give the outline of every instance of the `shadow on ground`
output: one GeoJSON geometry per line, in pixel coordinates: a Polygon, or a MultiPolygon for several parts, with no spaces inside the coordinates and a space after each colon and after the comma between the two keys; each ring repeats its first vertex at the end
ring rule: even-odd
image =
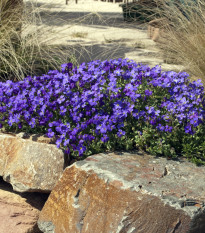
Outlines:
{"type": "Polygon", "coordinates": [[[27,193],[19,193],[15,191],[13,191],[12,185],[4,181],[2,177],[0,177],[0,190],[2,190],[17,194],[23,198],[25,198],[27,203],[29,204],[40,211],[43,207],[45,203],[48,198],[49,194],[33,192],[31,193],[25,192],[27,193]]]}
{"type": "MultiPolygon", "coordinates": [[[[102,29],[106,29],[107,27],[111,27],[132,29],[134,28],[139,30],[143,30],[147,27],[144,23],[136,22],[128,22],[124,21],[122,13],[114,12],[71,12],[61,11],[62,7],[63,6],[59,7],[59,4],[46,4],[39,2],[34,5],[34,6],[38,8],[42,21],[42,23],[48,26],[61,26],[79,24],[82,26],[96,27],[102,29]],[[59,8],[59,10],[53,11],[49,11],[50,8],[59,8]],[[46,11],[45,8],[49,8],[46,11]],[[42,7],[43,9],[40,8],[42,7]]],[[[25,5],[28,9],[31,8],[31,3],[26,1],[25,5]]]]}
{"type": "MultiPolygon", "coordinates": [[[[98,60],[102,60],[100,61],[106,60],[122,58],[128,58],[132,59],[129,55],[129,54],[133,54],[140,59],[139,60],[138,62],[135,58],[136,63],[148,64],[151,66],[155,66],[156,62],[155,61],[151,62],[150,60],[150,56],[155,56],[155,59],[160,59],[160,58],[156,53],[156,52],[147,51],[146,49],[126,46],[123,42],[119,43],[118,42],[114,43],[106,43],[102,44],[100,43],[96,44],[88,43],[82,43],[84,42],[79,40],[79,42],[74,45],[70,46],[63,46],[62,48],[72,54],[75,58],[78,65],[84,62],[86,63],[91,61],[98,60]]],[[[67,41],[68,43],[71,41],[67,41]]]]}

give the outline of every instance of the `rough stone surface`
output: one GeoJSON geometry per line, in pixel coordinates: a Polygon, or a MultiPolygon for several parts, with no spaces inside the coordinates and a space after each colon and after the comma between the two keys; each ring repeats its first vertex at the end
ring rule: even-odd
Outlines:
{"type": "Polygon", "coordinates": [[[37,228],[36,224],[38,217],[38,211],[27,204],[24,199],[15,194],[0,190],[0,225],[1,230],[0,231],[2,233],[19,233],[36,232],[40,232],[37,228]]]}
{"type": "Polygon", "coordinates": [[[114,153],[106,154],[100,154],[89,157],[83,161],[79,161],[66,168],[62,176],[51,193],[40,214],[38,225],[43,232],[68,233],[89,233],[93,232],[104,233],[193,233],[205,233],[205,207],[204,203],[205,199],[205,168],[196,166],[184,160],[180,161],[171,161],[164,158],[155,158],[148,155],[137,152],[132,154],[124,153],[118,154],[114,153]]]}
{"type": "Polygon", "coordinates": [[[47,198],[48,194],[33,193],[29,193],[19,194],[13,191],[11,185],[7,183],[0,179],[0,232],[3,233],[39,233],[41,232],[38,227],[37,224],[39,213],[43,206],[47,198]]]}
{"type": "Polygon", "coordinates": [[[64,169],[68,164],[68,160],[64,155],[63,151],[57,148],[56,145],[49,144],[50,142],[48,138],[34,136],[27,139],[23,139],[20,135],[17,136],[9,134],[0,134],[0,176],[3,176],[4,181],[11,183],[15,191],[22,192],[49,192],[51,191],[62,174],[64,169]]]}

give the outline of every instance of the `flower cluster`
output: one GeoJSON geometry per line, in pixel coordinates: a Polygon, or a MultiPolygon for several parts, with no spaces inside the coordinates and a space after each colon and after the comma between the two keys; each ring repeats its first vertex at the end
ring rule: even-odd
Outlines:
{"type": "Polygon", "coordinates": [[[152,129],[159,138],[165,134],[194,135],[200,127],[204,125],[205,106],[204,89],[200,80],[191,83],[188,78],[188,74],[184,72],[177,73],[172,71],[168,72],[162,72],[159,66],[151,68],[149,66],[138,64],[131,60],[127,59],[117,59],[119,60],[101,61],[97,60],[87,64],[83,63],[78,67],[73,67],[71,63],[63,64],[61,72],[56,70],[50,71],[46,74],[39,77],[27,77],[22,81],[16,82],[8,81],[0,83],[0,126],[4,127],[8,130],[16,130],[47,133],[48,137],[57,136],[56,145],[65,149],[66,153],[78,156],[89,155],[91,148],[98,146],[109,148],[116,145],[130,143],[132,148],[136,142],[135,138],[139,137],[143,138],[148,128],[152,129]]]}

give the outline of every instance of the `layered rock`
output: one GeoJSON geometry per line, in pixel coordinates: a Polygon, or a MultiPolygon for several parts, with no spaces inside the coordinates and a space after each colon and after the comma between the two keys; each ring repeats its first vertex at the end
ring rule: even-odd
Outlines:
{"type": "Polygon", "coordinates": [[[64,169],[68,164],[68,159],[64,155],[63,151],[57,148],[56,145],[49,144],[50,140],[49,138],[41,137],[36,137],[34,136],[29,139],[25,139],[19,136],[12,135],[6,134],[0,134],[0,176],[3,176],[3,179],[8,182],[12,185],[14,190],[20,192],[50,192],[54,187],[56,183],[62,174],[64,169]]]}
{"type": "Polygon", "coordinates": [[[3,233],[39,233],[41,232],[37,226],[37,222],[39,214],[39,210],[28,203],[26,198],[23,198],[17,194],[7,191],[0,189],[0,232],[3,233]]]}
{"type": "Polygon", "coordinates": [[[100,154],[89,157],[83,161],[79,161],[65,169],[64,173],[50,195],[41,213],[38,222],[38,226],[43,232],[68,233],[88,233],[92,232],[107,233],[146,233],[163,233],[167,232],[171,233],[205,233],[205,181],[204,177],[205,171],[205,167],[198,167],[186,161],[179,162],[173,161],[169,161],[164,158],[154,158],[147,155],[121,153],[121,155],[113,154],[100,154]]]}

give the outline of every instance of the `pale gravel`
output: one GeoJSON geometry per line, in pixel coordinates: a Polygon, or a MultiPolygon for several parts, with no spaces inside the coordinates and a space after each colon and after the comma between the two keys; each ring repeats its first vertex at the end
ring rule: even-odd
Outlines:
{"type": "MultiPolygon", "coordinates": [[[[155,42],[148,38],[147,33],[147,24],[131,23],[124,22],[123,18],[122,9],[118,3],[105,2],[90,0],[79,0],[77,5],[74,0],[70,0],[66,6],[65,0],[33,0],[33,2],[37,2],[39,11],[41,12],[42,24],[37,27],[43,27],[45,33],[41,33],[46,37],[44,41],[48,44],[59,45],[63,45],[72,47],[71,51],[74,53],[77,59],[78,63],[87,62],[97,59],[103,60],[107,59],[124,58],[128,58],[138,62],[152,66],[159,65],[165,70],[174,70],[178,71],[182,70],[182,66],[165,64],[162,59],[159,50],[156,46],[155,42]]],[[[31,0],[24,0],[25,4],[31,2],[31,0]]]]}

